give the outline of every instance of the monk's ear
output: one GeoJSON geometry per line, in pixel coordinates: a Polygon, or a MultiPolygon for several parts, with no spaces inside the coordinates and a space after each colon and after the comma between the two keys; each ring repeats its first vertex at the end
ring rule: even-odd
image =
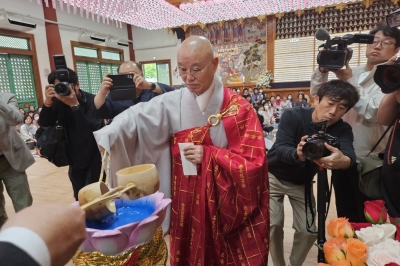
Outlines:
{"type": "Polygon", "coordinates": [[[217,70],[219,62],[219,58],[217,57],[216,56],[213,60],[214,72],[214,74],[217,70]]]}

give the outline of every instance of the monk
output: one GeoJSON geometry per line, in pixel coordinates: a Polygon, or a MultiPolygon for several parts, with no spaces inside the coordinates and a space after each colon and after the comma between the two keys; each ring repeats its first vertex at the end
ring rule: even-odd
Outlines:
{"type": "Polygon", "coordinates": [[[112,186],[117,186],[115,172],[120,169],[134,165],[146,163],[155,163],[160,176],[160,191],[172,198],[171,211],[167,215],[163,225],[164,232],[169,232],[171,241],[170,246],[170,265],[268,265],[269,231],[269,197],[266,152],[263,132],[257,116],[249,103],[239,95],[223,87],[221,80],[215,75],[218,65],[218,58],[214,58],[212,46],[205,37],[193,36],[186,39],[181,45],[178,51],[178,71],[187,87],[154,98],[149,102],[137,104],[118,115],[110,125],[94,133],[99,146],[110,153],[112,186]],[[182,163],[188,162],[195,165],[195,173],[185,174],[182,163]],[[182,151],[182,158],[179,143],[188,145],[182,151]]]}

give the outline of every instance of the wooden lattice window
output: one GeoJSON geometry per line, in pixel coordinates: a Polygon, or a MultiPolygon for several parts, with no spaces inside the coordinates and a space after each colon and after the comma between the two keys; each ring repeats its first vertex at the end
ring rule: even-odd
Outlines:
{"type": "Polygon", "coordinates": [[[110,64],[97,62],[83,61],[76,61],[77,73],[79,78],[80,88],[85,91],[93,94],[97,94],[101,84],[103,77],[108,73],[114,75],[118,74],[117,71],[119,64],[110,64]]]}
{"type": "Polygon", "coordinates": [[[37,107],[42,103],[43,99],[39,76],[35,46],[34,37],[32,34],[23,33],[0,29],[0,91],[5,92],[11,92],[17,96],[18,104],[23,108],[30,105],[37,107]]]}
{"type": "Polygon", "coordinates": [[[119,49],[101,46],[71,41],[75,69],[78,75],[81,89],[92,94],[96,94],[100,87],[103,77],[108,73],[116,75],[118,66],[123,62],[123,51],[119,49]]]}

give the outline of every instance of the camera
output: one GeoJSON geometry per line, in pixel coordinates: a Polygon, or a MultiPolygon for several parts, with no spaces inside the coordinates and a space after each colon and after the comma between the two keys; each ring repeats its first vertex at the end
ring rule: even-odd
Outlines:
{"type": "Polygon", "coordinates": [[[69,74],[66,63],[65,56],[63,55],[54,55],[53,58],[56,70],[55,73],[56,77],[60,82],[54,86],[55,91],[58,95],[62,96],[66,96],[70,94],[70,83],[68,82],[69,78],[69,74]]]}
{"type": "Polygon", "coordinates": [[[315,135],[306,139],[306,142],[302,149],[303,154],[305,158],[311,161],[319,158],[329,156],[330,152],[324,145],[324,142],[336,148],[340,148],[340,144],[338,139],[326,133],[327,124],[327,120],[321,120],[319,121],[311,121],[311,125],[314,129],[318,130],[318,134],[315,135]]]}
{"type": "Polygon", "coordinates": [[[136,88],[135,84],[133,81],[134,74],[121,74],[117,75],[110,75],[109,78],[111,78],[113,83],[113,85],[110,89],[110,97],[112,101],[133,100],[137,99],[136,98],[136,88]]]}
{"type": "MultiPolygon", "coordinates": [[[[386,94],[394,92],[398,89],[400,89],[400,57],[394,65],[378,65],[376,71],[374,75],[374,80],[376,84],[380,86],[382,92],[386,94]]],[[[391,27],[395,27],[400,26],[400,9],[399,9],[389,14],[386,18],[387,24],[391,27]]]]}
{"type": "Polygon", "coordinates": [[[321,28],[317,30],[315,35],[316,39],[327,42],[319,46],[319,52],[317,56],[317,62],[319,65],[321,67],[333,70],[341,69],[352,56],[352,49],[346,46],[356,43],[365,43],[369,44],[373,43],[374,38],[374,34],[347,34],[342,37],[335,37],[331,39],[328,30],[321,28]],[[321,51],[320,48],[324,48],[321,51]]]}

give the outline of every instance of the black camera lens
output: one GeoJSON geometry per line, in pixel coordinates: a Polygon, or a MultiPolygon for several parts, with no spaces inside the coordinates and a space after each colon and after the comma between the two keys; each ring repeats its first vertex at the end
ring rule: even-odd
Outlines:
{"type": "Polygon", "coordinates": [[[395,91],[400,88],[400,63],[398,62],[397,61],[395,65],[379,65],[374,75],[374,80],[380,87],[383,93],[388,94],[386,93],[391,93],[395,91]]]}
{"type": "Polygon", "coordinates": [[[69,86],[71,85],[67,82],[61,82],[57,84],[54,87],[56,93],[61,96],[66,96],[70,95],[70,91],[69,86]]]}
{"type": "Polygon", "coordinates": [[[325,141],[320,139],[314,139],[305,143],[305,144],[302,149],[302,150],[304,157],[308,159],[309,160],[314,160],[325,156],[326,152],[326,149],[324,145],[325,141]]]}
{"type": "Polygon", "coordinates": [[[333,54],[331,58],[330,57],[331,63],[336,63],[340,62],[340,61],[342,58],[341,54],[333,54]]]}
{"type": "Polygon", "coordinates": [[[400,86],[400,68],[396,66],[388,66],[382,71],[383,77],[383,83],[388,87],[395,88],[399,88],[400,86]]]}

